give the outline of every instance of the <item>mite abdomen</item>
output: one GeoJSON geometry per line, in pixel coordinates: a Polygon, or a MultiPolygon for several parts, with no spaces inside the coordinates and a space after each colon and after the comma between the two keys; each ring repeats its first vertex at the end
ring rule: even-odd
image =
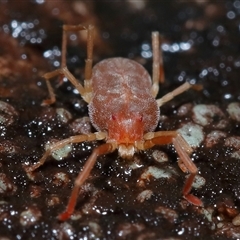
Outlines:
{"type": "Polygon", "coordinates": [[[151,87],[152,85],[150,76],[144,67],[135,61],[123,58],[110,58],[100,62],[94,66],[92,73],[92,79],[93,95],[92,100],[89,104],[89,113],[93,126],[99,131],[107,131],[112,115],[119,114],[122,110],[126,114],[130,114],[135,113],[143,115],[144,132],[152,131],[156,128],[159,118],[159,109],[155,99],[151,94],[151,87]]]}

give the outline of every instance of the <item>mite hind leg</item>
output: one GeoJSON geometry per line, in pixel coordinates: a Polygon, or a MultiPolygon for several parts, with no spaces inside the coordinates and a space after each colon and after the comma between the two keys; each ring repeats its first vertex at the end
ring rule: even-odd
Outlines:
{"type": "Polygon", "coordinates": [[[152,86],[151,90],[153,97],[156,97],[158,93],[159,89],[159,82],[162,83],[164,82],[164,76],[163,59],[161,47],[161,40],[160,42],[161,36],[159,36],[159,32],[152,32],[152,53],[153,57],[152,76],[152,86]]]}
{"type": "Polygon", "coordinates": [[[56,76],[65,76],[74,86],[78,91],[84,100],[88,103],[89,103],[91,99],[92,87],[91,78],[92,74],[93,50],[93,42],[94,28],[91,24],[87,27],[80,25],[63,25],[63,32],[62,47],[61,68],[51,72],[44,74],[43,77],[45,78],[50,98],[43,101],[42,105],[48,105],[54,103],[56,100],[54,92],[52,87],[50,83],[50,79],[56,76]],[[66,63],[66,59],[67,37],[67,32],[74,31],[80,31],[82,30],[86,30],[87,32],[87,57],[85,65],[85,75],[84,86],[82,86],[76,78],[71,74],[67,68],[66,63]]]}
{"type": "Polygon", "coordinates": [[[173,143],[174,146],[180,159],[178,163],[179,163],[179,167],[185,172],[188,171],[190,174],[186,181],[182,191],[183,197],[189,202],[194,205],[198,206],[202,206],[203,204],[201,200],[195,196],[190,193],[191,191],[194,180],[198,172],[198,170],[195,164],[194,164],[189,156],[192,152],[192,148],[189,145],[183,138],[182,136],[175,131],[158,131],[160,132],[152,133],[147,133],[144,137],[145,141],[144,145],[144,149],[150,148],[154,146],[155,145],[161,145],[173,143]]]}
{"type": "Polygon", "coordinates": [[[83,30],[87,30],[87,57],[85,67],[85,76],[84,87],[86,91],[90,92],[91,90],[91,84],[89,83],[91,79],[92,73],[93,52],[93,46],[94,30],[94,26],[92,25],[90,25],[87,27],[80,25],[63,25],[63,32],[62,51],[62,68],[65,67],[66,67],[66,57],[67,37],[67,32],[79,31],[83,30]]]}

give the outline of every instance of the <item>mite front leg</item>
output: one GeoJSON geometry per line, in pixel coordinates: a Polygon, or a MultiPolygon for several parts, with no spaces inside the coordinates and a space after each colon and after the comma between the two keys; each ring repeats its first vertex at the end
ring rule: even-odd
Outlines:
{"type": "Polygon", "coordinates": [[[154,146],[155,145],[163,145],[173,143],[174,146],[180,158],[180,160],[179,165],[182,170],[186,171],[186,170],[190,172],[190,175],[187,180],[184,186],[183,191],[183,196],[186,200],[194,205],[198,206],[202,206],[203,204],[201,200],[195,196],[191,194],[190,193],[194,179],[198,171],[198,170],[195,164],[193,163],[188,154],[192,153],[192,149],[188,144],[182,137],[182,136],[175,131],[161,131],[154,133],[155,132],[145,134],[144,137],[145,141],[141,150],[150,148],[154,146]]]}
{"type": "Polygon", "coordinates": [[[82,171],[80,172],[75,181],[73,190],[72,191],[66,210],[61,214],[58,217],[59,220],[64,221],[68,219],[72,214],[74,211],[76,204],[77,199],[79,192],[79,190],[81,186],[89,176],[90,173],[93,167],[94,166],[98,156],[106,154],[111,152],[115,150],[116,148],[115,144],[110,143],[106,143],[102,145],[93,150],[92,154],[90,156],[84,166],[82,171]]]}
{"type": "Polygon", "coordinates": [[[42,157],[38,162],[31,166],[27,166],[25,165],[23,166],[26,172],[32,172],[44,164],[47,159],[51,154],[53,152],[69,144],[78,143],[82,142],[87,141],[101,140],[106,138],[106,134],[103,132],[98,132],[96,133],[88,134],[84,135],[80,135],[72,136],[66,139],[64,139],[55,143],[51,145],[47,151],[46,151],[42,157]]]}

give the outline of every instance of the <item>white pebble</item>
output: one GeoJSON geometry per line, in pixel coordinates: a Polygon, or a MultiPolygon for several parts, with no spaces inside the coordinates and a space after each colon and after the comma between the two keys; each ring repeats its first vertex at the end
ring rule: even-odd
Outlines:
{"type": "Polygon", "coordinates": [[[20,224],[23,226],[29,226],[33,225],[39,220],[42,215],[40,211],[36,206],[32,206],[32,207],[27,208],[27,210],[23,211],[20,215],[20,224]]]}
{"type": "Polygon", "coordinates": [[[72,119],[72,116],[70,112],[63,108],[57,108],[56,111],[58,119],[63,123],[67,123],[68,121],[72,119]]]}
{"type": "Polygon", "coordinates": [[[142,191],[137,197],[137,200],[142,203],[143,202],[146,200],[150,199],[153,193],[151,190],[146,190],[142,191]]]}
{"type": "MultiPolygon", "coordinates": [[[[196,174],[194,181],[192,185],[193,188],[198,189],[202,187],[204,184],[205,186],[206,181],[205,178],[201,177],[203,176],[197,175],[196,174]]],[[[186,178],[190,176],[188,175],[187,175],[186,178]]]]}
{"type": "MultiPolygon", "coordinates": [[[[51,156],[52,154],[52,156],[55,160],[60,161],[64,159],[64,158],[68,156],[68,155],[72,150],[72,145],[70,144],[68,144],[63,147],[59,149],[52,151],[51,156]]],[[[55,140],[50,142],[49,142],[45,144],[45,150],[48,150],[51,146],[51,145],[55,144],[53,143],[58,141],[55,140]]]]}
{"type": "Polygon", "coordinates": [[[217,130],[210,132],[207,136],[205,141],[206,147],[211,147],[218,143],[221,138],[225,138],[226,137],[226,133],[218,130],[217,130]]]}
{"type": "Polygon", "coordinates": [[[188,124],[184,124],[181,128],[177,130],[185,140],[192,148],[196,148],[200,146],[201,142],[205,139],[204,138],[203,128],[197,124],[191,123],[186,123],[188,124]]]}
{"type": "Polygon", "coordinates": [[[227,111],[232,119],[236,121],[240,122],[240,103],[236,102],[232,102],[234,103],[230,103],[227,108],[227,111]]]}
{"type": "Polygon", "coordinates": [[[232,223],[234,226],[240,226],[240,214],[237,215],[237,216],[233,218],[232,223]]]}
{"type": "Polygon", "coordinates": [[[156,151],[153,151],[152,155],[154,159],[155,160],[160,163],[165,162],[169,161],[168,160],[168,157],[166,153],[162,151],[158,150],[154,150],[156,151]]]}
{"type": "Polygon", "coordinates": [[[204,126],[210,125],[211,123],[211,127],[214,128],[222,129],[226,127],[227,123],[224,113],[222,112],[220,108],[214,105],[210,105],[200,104],[195,106],[194,106],[192,110],[193,112],[193,121],[198,124],[204,126]],[[218,119],[219,119],[216,123],[215,121],[216,117],[218,119]]]}

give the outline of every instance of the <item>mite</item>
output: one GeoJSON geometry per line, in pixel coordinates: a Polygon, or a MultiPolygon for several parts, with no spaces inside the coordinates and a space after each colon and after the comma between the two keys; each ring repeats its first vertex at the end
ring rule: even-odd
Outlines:
{"type": "Polygon", "coordinates": [[[79,143],[84,141],[105,140],[105,143],[95,148],[77,177],[67,206],[65,211],[58,216],[59,220],[63,221],[68,219],[74,211],[80,187],[88,177],[96,161],[99,156],[113,152],[117,149],[121,157],[126,158],[132,158],[135,153],[144,150],[151,148],[155,145],[173,144],[179,156],[178,166],[185,172],[189,172],[190,174],[183,188],[182,194],[187,201],[197,206],[202,206],[202,201],[198,198],[190,193],[194,179],[198,171],[197,168],[189,156],[193,150],[177,131],[162,131],[154,132],[157,126],[160,116],[160,106],[193,86],[188,83],[185,83],[171,92],[159,99],[156,99],[159,88],[159,83],[164,81],[162,57],[160,47],[159,32],[152,32],[152,42],[153,62],[152,79],[144,67],[138,63],[132,60],[120,57],[105,59],[92,67],[93,43],[94,28],[91,24],[87,27],[80,25],[64,25],[63,30],[62,53],[62,67],[44,75],[50,96],[47,100],[43,101],[43,105],[51,104],[55,102],[55,98],[53,90],[50,84],[50,79],[60,75],[66,77],[74,86],[88,105],[90,119],[97,132],[90,134],[72,136],[68,138],[52,144],[39,161],[33,165],[24,167],[27,172],[32,172],[42,165],[52,152],[63,147],[67,144],[79,143]],[[67,31],[80,31],[82,30],[87,31],[87,56],[85,68],[85,76],[84,85],[81,85],[69,71],[66,65],[67,31]]]}

